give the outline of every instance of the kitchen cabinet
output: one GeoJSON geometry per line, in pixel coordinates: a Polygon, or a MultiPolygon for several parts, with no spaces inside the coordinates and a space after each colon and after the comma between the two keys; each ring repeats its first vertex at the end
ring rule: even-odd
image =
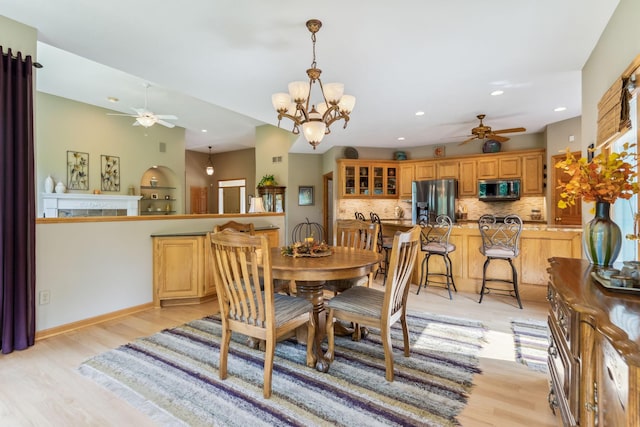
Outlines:
{"type": "Polygon", "coordinates": [[[439,161],[437,165],[437,179],[459,179],[459,163],[457,159],[455,160],[439,161]]]}
{"type": "Polygon", "coordinates": [[[544,181],[545,177],[544,169],[545,171],[543,153],[530,153],[522,156],[522,181],[521,186],[522,196],[529,196],[544,195],[544,190],[545,185],[544,181]]]}
{"type": "Polygon", "coordinates": [[[437,178],[437,161],[422,161],[415,163],[415,180],[428,180],[437,178]]]}
{"type": "Polygon", "coordinates": [[[404,164],[402,162],[399,166],[399,199],[410,199],[412,196],[412,183],[415,178],[415,163],[404,164]]]}
{"type": "Polygon", "coordinates": [[[496,179],[498,176],[498,159],[494,157],[489,158],[482,158],[477,160],[477,179],[496,179]]]}
{"type": "Polygon", "coordinates": [[[490,158],[483,157],[477,159],[477,179],[521,178],[521,157],[511,155],[507,156],[497,155],[490,158]]]}
{"type": "Polygon", "coordinates": [[[521,169],[521,156],[505,156],[498,158],[498,178],[520,178],[522,174],[521,169]]]}
{"type": "Polygon", "coordinates": [[[640,334],[638,328],[640,324],[640,301],[636,295],[608,291],[593,281],[590,275],[593,268],[586,260],[555,257],[550,260],[548,294],[549,307],[548,322],[550,333],[550,345],[548,353],[548,363],[551,380],[549,403],[554,411],[559,411],[564,425],[634,427],[640,426],[640,334]]]}
{"type": "Polygon", "coordinates": [[[476,160],[472,159],[460,161],[459,166],[458,193],[458,197],[471,197],[477,195],[477,165],[476,160]]]}
{"type": "Polygon", "coordinates": [[[347,197],[398,198],[398,166],[397,162],[390,162],[362,161],[353,160],[345,161],[339,160],[340,180],[340,197],[347,197]]]}

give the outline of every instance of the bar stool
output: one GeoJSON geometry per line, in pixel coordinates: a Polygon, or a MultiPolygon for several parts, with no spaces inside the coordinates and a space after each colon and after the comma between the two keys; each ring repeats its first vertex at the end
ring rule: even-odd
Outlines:
{"type": "Polygon", "coordinates": [[[449,241],[452,225],[452,219],[446,215],[442,214],[436,218],[435,223],[421,222],[420,225],[422,229],[421,238],[421,248],[425,255],[421,267],[421,275],[417,293],[418,295],[422,286],[427,287],[429,283],[446,287],[450,299],[452,299],[451,286],[456,293],[457,291],[453,277],[452,266],[452,262],[448,254],[456,250],[456,246],[449,241]],[[441,273],[429,272],[429,260],[432,255],[442,256],[445,267],[445,272],[441,273]],[[444,279],[431,280],[429,276],[438,276],[444,279]]]}
{"type": "Polygon", "coordinates": [[[479,302],[481,304],[484,294],[488,294],[492,290],[505,293],[516,298],[520,309],[523,309],[518,289],[518,278],[517,271],[513,263],[513,259],[519,255],[519,240],[522,229],[522,219],[518,216],[513,214],[505,217],[503,221],[497,221],[495,216],[486,214],[480,217],[478,223],[480,232],[482,239],[482,246],[479,251],[486,257],[483,268],[483,279],[479,302]],[[493,259],[507,261],[511,267],[512,275],[511,280],[487,277],[487,269],[490,263],[493,259]],[[513,289],[495,288],[491,288],[487,286],[487,282],[500,282],[512,284],[513,289]]]}
{"type": "Polygon", "coordinates": [[[377,277],[378,272],[382,272],[384,276],[383,284],[386,283],[387,275],[387,269],[389,254],[392,248],[393,244],[393,237],[384,237],[382,229],[381,221],[378,214],[374,212],[370,212],[371,222],[378,224],[377,251],[380,253],[384,252],[384,259],[380,269],[376,272],[375,277],[377,277]]]}

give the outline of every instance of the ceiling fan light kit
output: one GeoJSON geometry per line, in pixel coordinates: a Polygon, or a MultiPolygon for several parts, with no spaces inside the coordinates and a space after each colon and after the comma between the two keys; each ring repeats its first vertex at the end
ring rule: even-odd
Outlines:
{"type": "Polygon", "coordinates": [[[313,45],[313,60],[311,66],[307,71],[309,81],[297,81],[289,83],[288,87],[289,93],[276,93],[272,95],[272,103],[278,114],[278,128],[284,116],[294,122],[292,133],[299,134],[301,129],[305,138],[314,149],[330,131],[331,124],[338,120],[344,120],[344,129],[348,122],[356,100],[354,96],[344,94],[344,85],[340,83],[331,83],[323,84],[320,78],[321,70],[317,68],[315,51],[316,35],[322,25],[321,21],[314,19],[306,21],[306,25],[311,34],[311,38],[313,45]],[[312,104],[309,110],[312,86],[318,83],[323,100],[317,104],[312,104]]]}
{"type": "Polygon", "coordinates": [[[175,120],[178,118],[174,115],[157,115],[147,109],[147,92],[150,85],[146,83],[144,84],[145,90],[145,101],[144,108],[130,108],[137,113],[135,114],[106,113],[109,115],[126,116],[136,118],[132,126],[141,126],[148,128],[152,126],[156,123],[169,128],[176,127],[173,123],[168,122],[165,120],[175,120]]]}

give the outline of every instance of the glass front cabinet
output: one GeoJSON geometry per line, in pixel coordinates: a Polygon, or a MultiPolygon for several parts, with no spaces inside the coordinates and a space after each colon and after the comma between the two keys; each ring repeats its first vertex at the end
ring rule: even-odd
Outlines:
{"type": "Polygon", "coordinates": [[[340,166],[340,196],[345,197],[360,198],[365,197],[396,198],[398,185],[397,178],[397,166],[391,163],[366,161],[348,160],[339,160],[340,166]]]}
{"type": "Polygon", "coordinates": [[[261,196],[263,200],[264,207],[266,212],[274,212],[281,213],[285,211],[285,194],[286,186],[259,186],[257,188],[259,196],[261,196]]]}

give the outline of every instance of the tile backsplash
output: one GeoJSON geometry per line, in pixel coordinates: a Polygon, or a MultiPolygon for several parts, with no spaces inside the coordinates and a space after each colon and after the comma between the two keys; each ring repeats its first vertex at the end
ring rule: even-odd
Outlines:
{"type": "MultiPolygon", "coordinates": [[[[464,198],[456,200],[456,209],[465,208],[467,212],[467,218],[471,220],[477,219],[482,215],[488,213],[501,216],[509,214],[517,214],[524,220],[529,220],[533,209],[539,209],[542,214],[542,220],[546,220],[546,198],[542,197],[522,197],[519,201],[499,202],[483,202],[473,198],[464,198]]],[[[337,199],[337,219],[350,219],[354,218],[355,212],[361,212],[368,218],[370,212],[375,212],[383,219],[390,219],[395,218],[395,210],[396,206],[400,206],[403,210],[404,214],[404,218],[411,219],[411,202],[406,200],[388,199],[337,199]]]]}

